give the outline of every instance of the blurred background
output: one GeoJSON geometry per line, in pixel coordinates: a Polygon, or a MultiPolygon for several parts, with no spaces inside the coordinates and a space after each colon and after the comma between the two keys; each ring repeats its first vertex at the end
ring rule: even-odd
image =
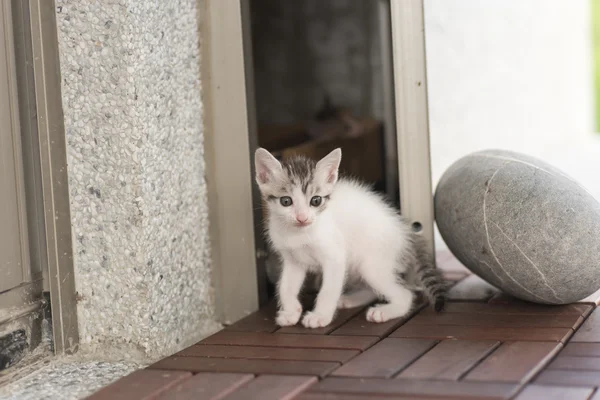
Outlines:
{"type": "MultiPolygon", "coordinates": [[[[526,153],[550,162],[575,178],[600,199],[600,127],[600,72],[600,0],[425,0],[426,45],[432,166],[434,187],[447,167],[463,155],[486,148],[502,148],[526,153]]],[[[259,144],[282,149],[279,156],[299,152],[318,156],[339,143],[351,149],[355,163],[344,167],[353,174],[370,181],[396,201],[398,193],[394,186],[395,140],[394,117],[389,115],[389,107],[393,102],[390,92],[389,16],[386,12],[386,0],[359,1],[347,0],[282,2],[278,0],[253,0],[252,5],[252,23],[254,78],[257,111],[259,144]],[[362,133],[352,137],[353,130],[362,133]]],[[[437,236],[437,248],[445,245],[437,236]]]]}

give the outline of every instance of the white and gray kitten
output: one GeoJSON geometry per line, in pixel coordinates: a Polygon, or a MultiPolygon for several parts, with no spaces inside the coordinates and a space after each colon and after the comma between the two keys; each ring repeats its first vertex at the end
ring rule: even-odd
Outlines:
{"type": "Polygon", "coordinates": [[[368,304],[379,298],[387,303],[369,307],[366,315],[367,321],[382,322],[407,315],[411,309],[415,295],[409,285],[414,284],[422,288],[437,311],[442,310],[445,300],[446,286],[440,273],[435,267],[419,236],[415,234],[394,208],[388,205],[383,198],[365,186],[355,181],[337,178],[341,157],[341,149],[336,149],[318,162],[302,157],[296,157],[281,163],[266,150],[259,147],[255,154],[256,179],[262,195],[268,206],[268,237],[273,248],[282,258],[282,271],[277,287],[279,306],[276,322],[281,326],[295,325],[299,321],[303,311],[298,296],[308,271],[313,271],[322,275],[322,283],[313,311],[307,312],[302,320],[304,327],[315,328],[327,326],[332,320],[337,308],[350,308],[368,304]],[[350,293],[344,294],[344,287],[352,289],[350,293]]]}

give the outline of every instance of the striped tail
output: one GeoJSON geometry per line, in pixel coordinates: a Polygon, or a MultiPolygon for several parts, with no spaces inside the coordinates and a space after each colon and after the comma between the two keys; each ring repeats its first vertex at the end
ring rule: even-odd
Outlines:
{"type": "Polygon", "coordinates": [[[447,297],[448,285],[441,271],[436,268],[434,260],[431,254],[427,251],[427,247],[425,242],[421,236],[415,234],[414,240],[416,257],[417,261],[416,276],[417,281],[421,283],[426,296],[436,312],[440,312],[444,309],[447,297]]]}

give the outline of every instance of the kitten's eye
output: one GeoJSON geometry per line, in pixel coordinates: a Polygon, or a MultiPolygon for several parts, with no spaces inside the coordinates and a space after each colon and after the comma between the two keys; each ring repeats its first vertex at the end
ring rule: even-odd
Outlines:
{"type": "Polygon", "coordinates": [[[313,196],[310,201],[310,205],[314,207],[317,207],[321,205],[322,203],[322,197],[318,196],[313,196]]]}
{"type": "Polygon", "coordinates": [[[285,207],[287,207],[291,206],[293,202],[292,201],[291,197],[287,196],[284,196],[280,198],[280,204],[285,207]]]}

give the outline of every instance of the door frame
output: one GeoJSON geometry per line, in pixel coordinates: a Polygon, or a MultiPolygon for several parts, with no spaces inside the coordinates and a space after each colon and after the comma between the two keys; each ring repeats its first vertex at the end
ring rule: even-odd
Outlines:
{"type": "Polygon", "coordinates": [[[251,53],[248,22],[249,0],[199,0],[198,7],[200,26],[201,61],[204,113],[204,140],[211,248],[212,254],[212,268],[216,313],[219,323],[230,324],[255,311],[259,305],[259,300],[254,229],[253,205],[252,201],[254,188],[250,154],[251,138],[256,138],[255,116],[253,104],[251,53]]]}
{"type": "MultiPolygon", "coordinates": [[[[257,253],[255,245],[253,216],[260,219],[260,213],[253,212],[253,190],[255,190],[251,152],[256,146],[256,128],[249,23],[249,0],[198,0],[199,7],[205,135],[205,151],[209,200],[214,286],[218,318],[224,323],[231,323],[258,309],[260,293],[257,278],[257,253]]],[[[423,0],[389,0],[391,10],[394,105],[396,117],[398,168],[402,213],[425,239],[430,251],[434,255],[433,222],[433,206],[429,136],[423,7],[423,0]]]]}
{"type": "Polygon", "coordinates": [[[62,106],[60,66],[54,0],[12,0],[5,3],[12,6],[12,20],[15,34],[14,41],[15,45],[16,71],[14,78],[17,87],[22,141],[27,145],[23,153],[25,175],[27,208],[31,255],[32,262],[41,263],[44,278],[44,292],[49,292],[49,302],[52,320],[53,345],[55,354],[73,353],[77,350],[79,342],[76,301],[67,163],[66,139],[62,106]]]}

